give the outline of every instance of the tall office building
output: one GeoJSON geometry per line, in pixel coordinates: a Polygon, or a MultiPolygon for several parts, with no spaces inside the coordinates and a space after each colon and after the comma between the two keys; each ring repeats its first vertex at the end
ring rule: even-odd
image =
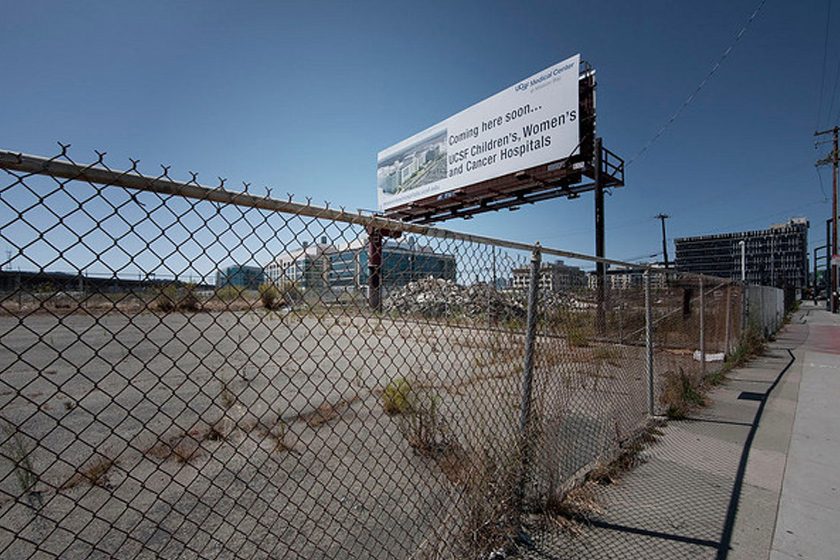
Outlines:
{"type": "Polygon", "coordinates": [[[676,268],[681,271],[733,279],[741,279],[741,242],[744,241],[745,273],[747,283],[786,288],[805,288],[808,284],[808,233],[809,223],[805,217],[791,219],[785,223],[773,224],[768,230],[752,231],[676,239],[676,268]]]}

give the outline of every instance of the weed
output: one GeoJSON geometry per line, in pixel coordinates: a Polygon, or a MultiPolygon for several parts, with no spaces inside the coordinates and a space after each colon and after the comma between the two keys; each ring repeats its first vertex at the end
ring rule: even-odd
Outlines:
{"type": "Polygon", "coordinates": [[[752,320],[747,327],[741,337],[739,344],[734,352],[728,356],[725,364],[721,371],[725,373],[733,369],[741,366],[751,358],[761,353],[764,348],[766,341],[762,335],[760,325],[756,322],[752,320]]]}
{"type": "Polygon", "coordinates": [[[711,386],[718,386],[726,381],[726,376],[724,371],[720,370],[711,374],[706,377],[706,382],[711,386]]]}
{"type": "Polygon", "coordinates": [[[244,292],[244,288],[237,286],[227,285],[217,290],[215,294],[218,299],[228,302],[241,298],[244,292]]]}
{"type": "Polygon", "coordinates": [[[232,389],[232,382],[228,380],[224,374],[220,374],[220,382],[221,388],[219,397],[225,410],[229,410],[235,406],[237,402],[237,398],[232,389]]]}
{"type": "Polygon", "coordinates": [[[324,402],[316,410],[299,415],[299,419],[305,421],[309,427],[314,428],[326,423],[338,417],[343,409],[347,407],[359,398],[355,396],[349,399],[342,399],[335,403],[324,402]]]}
{"type": "Polygon", "coordinates": [[[469,467],[463,478],[463,491],[466,509],[460,545],[470,558],[486,558],[494,551],[503,550],[511,548],[518,533],[519,509],[517,493],[519,474],[519,454],[514,443],[504,446],[509,452],[491,451],[487,449],[477,458],[468,463],[469,467]]]}
{"type": "Polygon", "coordinates": [[[185,433],[182,434],[170,437],[167,441],[162,441],[151,448],[145,451],[145,455],[164,460],[173,459],[179,463],[188,463],[204,454],[201,445],[200,434],[195,436],[185,433]]]}
{"type": "Polygon", "coordinates": [[[450,444],[447,434],[448,430],[446,423],[440,412],[440,397],[427,390],[421,388],[401,377],[389,383],[382,392],[383,409],[387,414],[398,417],[398,426],[400,431],[412,447],[422,454],[434,457],[446,451],[450,444]]]}
{"type": "Polygon", "coordinates": [[[410,445],[423,455],[434,456],[445,451],[449,444],[446,434],[446,428],[444,420],[440,413],[440,397],[423,391],[416,394],[409,393],[410,412],[401,416],[400,428],[410,445]]]}
{"type": "Polygon", "coordinates": [[[292,450],[292,446],[287,443],[286,439],[288,431],[288,426],[281,418],[281,416],[278,411],[278,419],[274,426],[270,428],[263,429],[262,436],[272,440],[274,444],[273,447],[275,451],[280,452],[292,450]]]}
{"type": "Polygon", "coordinates": [[[172,449],[172,457],[179,463],[188,463],[200,457],[204,454],[200,441],[190,436],[183,436],[172,449]]]}
{"type": "Polygon", "coordinates": [[[61,489],[65,490],[73,488],[82,484],[88,484],[92,486],[99,486],[106,489],[111,487],[108,475],[110,471],[118,462],[103,455],[97,454],[94,460],[84,467],[77,469],[77,473],[61,486],[61,489]]]}
{"type": "Polygon", "coordinates": [[[411,385],[405,378],[401,377],[390,382],[385,388],[382,394],[382,398],[383,410],[390,415],[395,415],[408,414],[413,412],[409,399],[411,389],[411,385]]]}
{"type": "Polygon", "coordinates": [[[573,315],[568,318],[566,325],[567,340],[570,347],[585,347],[589,346],[592,335],[592,327],[586,322],[585,317],[573,315]]]}
{"type": "Polygon", "coordinates": [[[40,481],[32,463],[32,453],[19,430],[9,422],[3,420],[3,432],[6,438],[2,446],[3,455],[12,465],[16,480],[23,496],[26,496],[33,508],[40,500],[40,494],[35,491],[36,484],[40,481]]]}
{"type": "Polygon", "coordinates": [[[280,292],[274,283],[261,283],[259,289],[260,299],[264,308],[268,310],[275,310],[281,307],[283,303],[280,292]]]}
{"type": "Polygon", "coordinates": [[[338,417],[338,406],[328,403],[322,403],[315,411],[309,414],[305,415],[305,419],[309,427],[314,428],[326,423],[338,417]]]}
{"type": "Polygon", "coordinates": [[[661,401],[668,406],[666,413],[669,419],[681,419],[685,418],[692,408],[705,406],[706,402],[701,389],[680,367],[678,373],[668,372],[664,374],[665,386],[661,401]]]}
{"type": "Polygon", "coordinates": [[[620,363],[621,353],[618,348],[606,346],[598,346],[593,349],[592,354],[593,360],[600,366],[607,364],[617,367],[621,365],[620,363]]]}
{"type": "Polygon", "coordinates": [[[166,313],[179,311],[184,312],[186,311],[191,312],[198,311],[200,306],[199,301],[194,292],[195,288],[195,284],[188,284],[179,289],[176,284],[168,284],[160,289],[153,302],[153,308],[158,311],[166,313]]]}
{"type": "Polygon", "coordinates": [[[568,492],[562,501],[552,505],[549,511],[556,516],[555,521],[562,530],[575,534],[580,534],[581,528],[579,522],[589,522],[593,516],[605,513],[603,506],[597,501],[593,484],[602,484],[598,480],[592,479],[589,484],[585,483],[568,492]]]}

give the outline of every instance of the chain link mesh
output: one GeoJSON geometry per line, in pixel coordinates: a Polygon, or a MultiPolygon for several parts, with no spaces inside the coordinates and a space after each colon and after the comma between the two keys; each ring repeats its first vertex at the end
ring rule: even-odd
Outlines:
{"type": "MultiPolygon", "coordinates": [[[[207,193],[206,199],[121,187],[138,170],[109,171],[101,154],[96,164],[112,178],[101,183],[53,174],[4,170],[0,191],[0,237],[8,250],[0,278],[0,556],[12,558],[478,558],[523,544],[522,527],[534,535],[553,531],[534,520],[541,513],[562,511],[563,500],[582,480],[620,458],[654,414],[675,413],[723,362],[702,362],[694,353],[727,354],[737,346],[742,327],[741,287],[727,281],[655,271],[650,274],[653,347],[647,345],[646,294],[640,270],[609,275],[603,304],[578,268],[540,267],[535,331],[527,332],[530,251],[499,241],[476,241],[459,234],[426,236],[392,222],[380,250],[371,247],[371,227],[318,212],[289,213],[209,200],[216,189],[201,187],[195,174],[186,184],[207,193]],[[523,382],[528,336],[534,347],[528,420],[523,424],[523,382]],[[382,288],[381,309],[370,310],[369,280],[379,272],[382,288]],[[648,350],[655,375],[649,386],[648,350]]],[[[50,161],[73,163],[65,150],[50,161]]],[[[155,180],[170,181],[166,167],[155,180]]]]}

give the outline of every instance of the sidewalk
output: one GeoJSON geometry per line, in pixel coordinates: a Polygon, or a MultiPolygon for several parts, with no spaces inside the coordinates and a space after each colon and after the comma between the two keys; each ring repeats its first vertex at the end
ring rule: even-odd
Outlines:
{"type": "Polygon", "coordinates": [[[805,302],[800,310],[769,346],[764,355],[728,375],[729,381],[710,393],[710,405],[681,421],[669,421],[660,438],[642,453],[642,463],[625,475],[619,484],[599,488],[596,501],[604,506],[579,536],[555,535],[535,541],[527,558],[637,558],[652,559],[699,558],[740,560],[837,559],[840,548],[840,491],[840,406],[834,404],[840,394],[840,318],[805,302]]]}
{"type": "Polygon", "coordinates": [[[802,313],[804,322],[809,328],[809,337],[796,354],[802,364],[795,418],[789,446],[770,556],[771,560],[785,560],[795,558],[822,559],[837,558],[840,553],[840,453],[840,407],[837,402],[840,395],[840,317],[810,306],[804,306],[802,313]]]}

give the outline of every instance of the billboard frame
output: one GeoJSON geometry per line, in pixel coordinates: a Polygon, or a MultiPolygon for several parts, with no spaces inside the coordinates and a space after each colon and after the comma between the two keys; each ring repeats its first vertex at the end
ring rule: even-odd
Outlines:
{"type": "Polygon", "coordinates": [[[596,157],[596,123],[595,90],[597,84],[594,71],[586,61],[581,61],[579,71],[579,138],[578,153],[572,156],[490,179],[394,207],[381,213],[386,217],[412,223],[434,223],[456,218],[470,219],[477,214],[504,209],[516,209],[522,205],[560,197],[577,198],[582,193],[596,190],[598,179],[602,188],[619,187],[624,186],[624,160],[600,145],[600,157],[596,157]],[[601,168],[596,171],[598,162],[601,168]]]}

